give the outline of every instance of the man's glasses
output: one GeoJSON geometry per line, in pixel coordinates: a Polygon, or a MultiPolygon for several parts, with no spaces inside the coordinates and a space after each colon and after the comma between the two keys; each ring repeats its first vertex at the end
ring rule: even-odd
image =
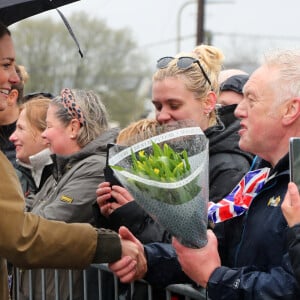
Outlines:
{"type": "Polygon", "coordinates": [[[212,86],[211,82],[207,74],[201,65],[198,59],[196,59],[192,57],[184,56],[177,58],[176,58],[168,56],[167,57],[163,57],[158,60],[157,63],[157,68],[162,69],[166,68],[172,60],[177,59],[177,67],[184,70],[189,68],[193,65],[191,64],[197,63],[204,77],[207,81],[212,88],[212,86]]]}

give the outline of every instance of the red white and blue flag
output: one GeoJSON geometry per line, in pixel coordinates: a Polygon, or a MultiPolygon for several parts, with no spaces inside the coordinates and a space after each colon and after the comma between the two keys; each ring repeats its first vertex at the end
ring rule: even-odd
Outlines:
{"type": "Polygon", "coordinates": [[[214,223],[218,223],[235,217],[240,215],[244,213],[249,207],[253,198],[259,193],[264,185],[269,173],[270,168],[264,168],[247,172],[238,184],[233,190],[230,194],[217,203],[209,202],[208,207],[208,220],[214,223]]]}

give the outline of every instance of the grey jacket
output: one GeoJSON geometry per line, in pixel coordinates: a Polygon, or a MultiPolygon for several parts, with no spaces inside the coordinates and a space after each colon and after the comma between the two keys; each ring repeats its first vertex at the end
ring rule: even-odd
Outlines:
{"type": "MultiPolygon", "coordinates": [[[[103,169],[105,165],[107,143],[113,143],[117,134],[117,129],[112,129],[107,131],[91,142],[78,152],[69,156],[64,156],[52,155],[53,165],[53,170],[52,174],[47,180],[39,192],[36,194],[30,211],[45,218],[55,220],[61,220],[67,222],[84,222],[94,224],[92,205],[96,199],[96,190],[99,183],[104,180],[103,169]]],[[[47,280],[47,299],[54,299],[54,274],[53,270],[47,270],[46,276],[47,280]]],[[[26,300],[29,295],[27,293],[28,285],[28,272],[23,272],[21,280],[21,293],[26,300]]],[[[69,295],[67,285],[62,285],[60,291],[60,299],[67,299],[69,295]]],[[[35,299],[41,298],[40,289],[41,281],[35,280],[35,299]]],[[[68,278],[68,273],[62,270],[59,275],[61,282],[67,282],[68,278]]],[[[78,283],[74,299],[81,299],[81,289],[78,283]]],[[[74,282],[79,282],[81,271],[74,275],[74,282]]]]}

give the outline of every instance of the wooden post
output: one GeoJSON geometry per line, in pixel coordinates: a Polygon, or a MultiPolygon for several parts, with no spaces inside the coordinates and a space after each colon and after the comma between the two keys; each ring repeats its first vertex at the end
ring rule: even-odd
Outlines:
{"type": "Polygon", "coordinates": [[[203,43],[205,38],[204,33],[204,7],[205,9],[204,1],[206,0],[198,0],[198,4],[197,21],[197,32],[196,41],[196,45],[199,45],[203,43]]]}

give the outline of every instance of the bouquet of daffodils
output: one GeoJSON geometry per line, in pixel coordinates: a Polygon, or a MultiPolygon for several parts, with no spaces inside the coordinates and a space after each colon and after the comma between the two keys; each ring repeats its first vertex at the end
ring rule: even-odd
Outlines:
{"type": "Polygon", "coordinates": [[[118,180],[128,189],[140,206],[155,220],[182,243],[190,247],[198,248],[204,246],[207,242],[206,232],[207,224],[208,182],[208,141],[199,127],[188,127],[176,129],[172,126],[172,130],[154,136],[127,148],[114,146],[112,150],[116,153],[109,160],[109,164],[118,180]]]}

